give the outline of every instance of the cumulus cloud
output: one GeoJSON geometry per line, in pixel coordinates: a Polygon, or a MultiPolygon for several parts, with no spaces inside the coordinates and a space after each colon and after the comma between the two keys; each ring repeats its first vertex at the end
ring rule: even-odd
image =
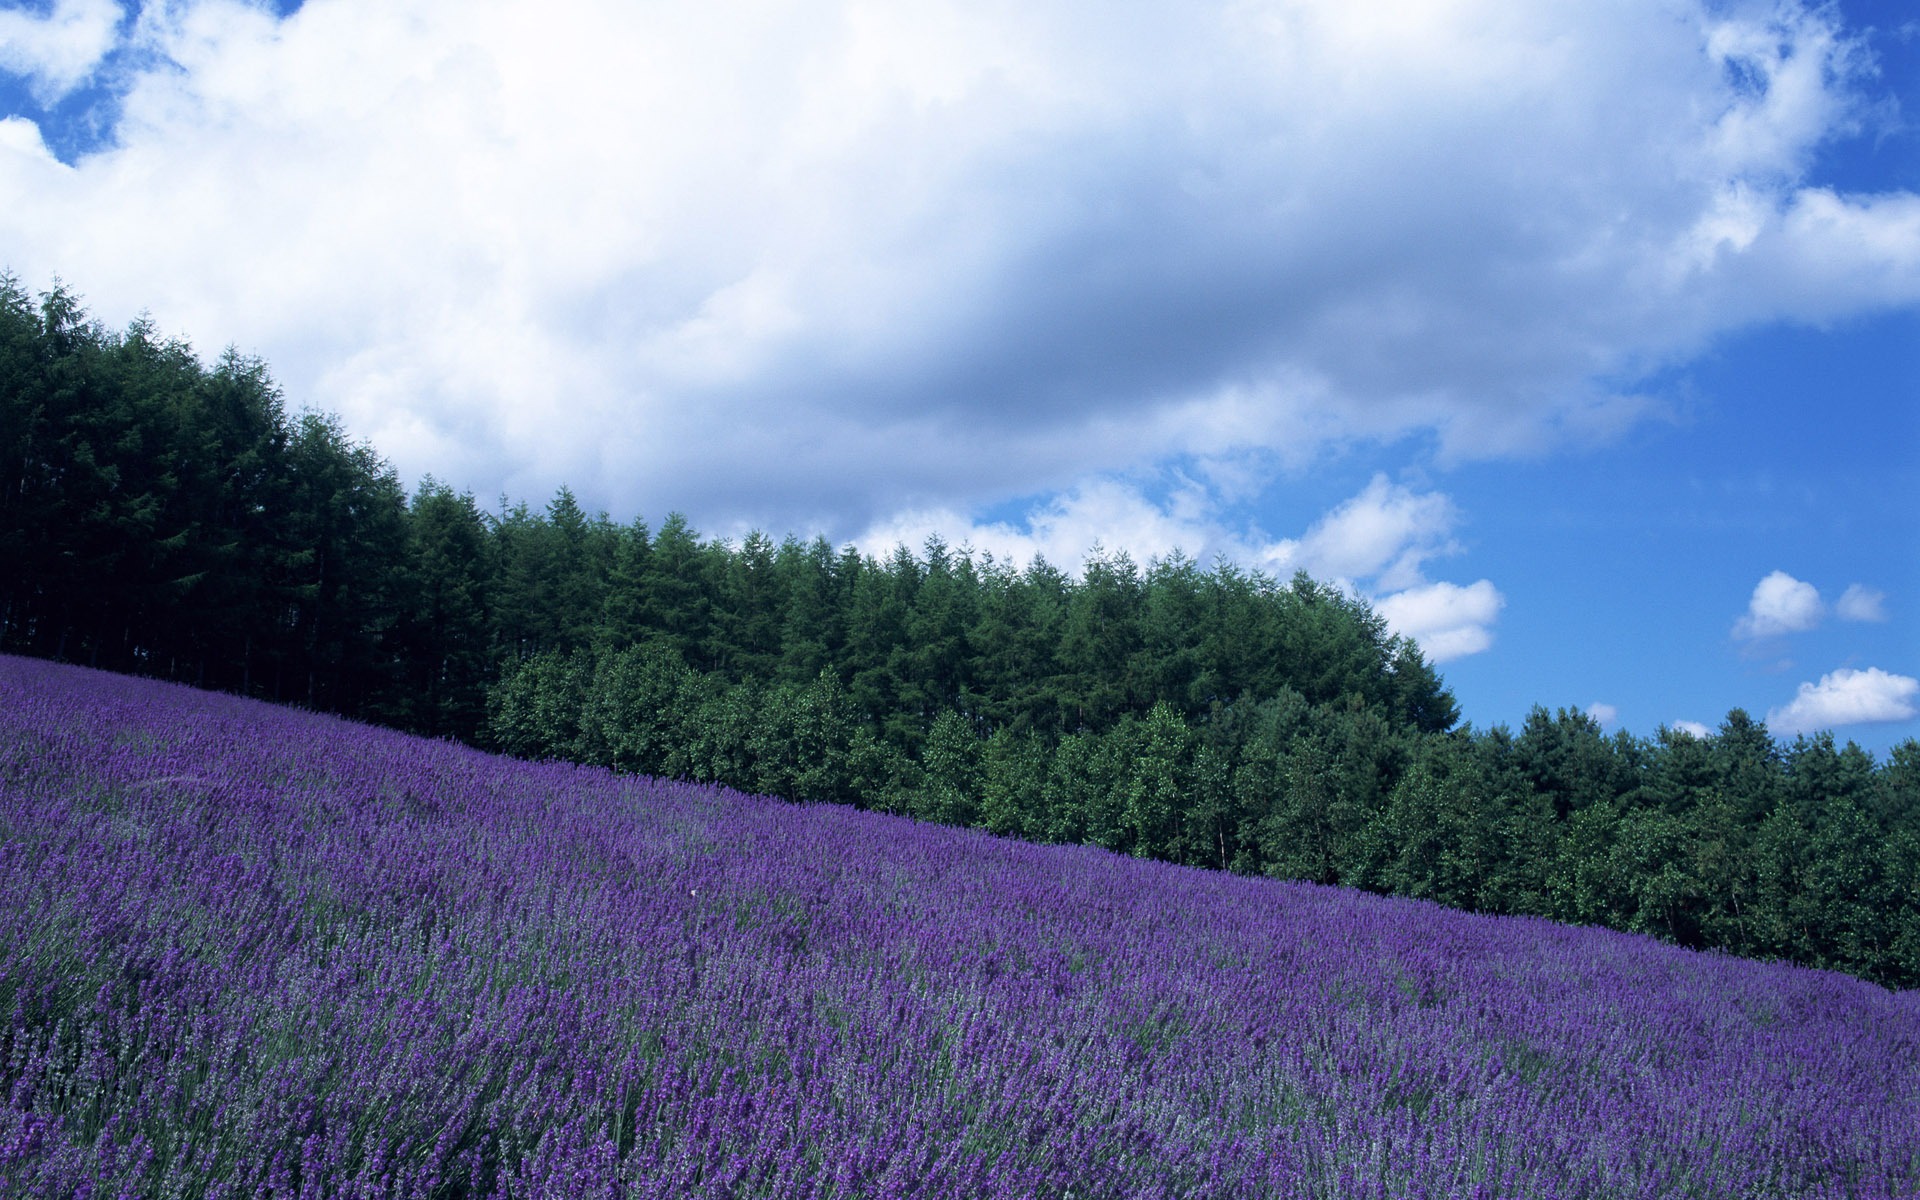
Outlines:
{"type": "Polygon", "coordinates": [[[1699,722],[1688,720],[1677,720],[1671,723],[1670,729],[1684,733],[1696,738],[1704,739],[1714,737],[1716,732],[1713,728],[1699,722]]]}
{"type": "Polygon", "coordinates": [[[882,556],[898,545],[918,549],[933,537],[1022,567],[1037,557],[1076,574],[1091,552],[1126,553],[1141,567],[1179,551],[1199,560],[1222,554],[1244,564],[1260,560],[1268,551],[1257,531],[1233,531],[1212,516],[1212,504],[1188,491],[1160,504],[1149,498],[1138,485],[1110,479],[1086,480],[1029,511],[1021,521],[977,522],[952,508],[922,509],[895,514],[870,526],[855,542],[864,552],[882,556]]]}
{"type": "Polygon", "coordinates": [[[1885,593],[1857,583],[1849,586],[1835,605],[1835,613],[1843,620],[1859,622],[1884,622],[1888,619],[1885,609],[1885,593]]]}
{"type": "Polygon", "coordinates": [[[48,12],[41,14],[14,9],[0,11],[0,69],[24,77],[41,103],[53,102],[84,82],[115,43],[117,28],[124,14],[116,0],[55,0],[48,12]]]}
{"type": "Polygon", "coordinates": [[[1371,579],[1382,589],[1408,588],[1423,581],[1422,566],[1429,559],[1457,551],[1451,535],[1459,516],[1451,499],[1439,493],[1417,493],[1376,474],[1364,490],[1320,519],[1301,539],[1280,542],[1268,552],[1268,559],[1281,569],[1303,568],[1316,576],[1340,580],[1371,579]]]}
{"type": "MultiPolygon", "coordinates": [[[[110,323],[149,308],[164,331],[266,355],[294,401],[338,412],[403,470],[536,497],[563,480],[601,506],[850,534],[901,513],[963,511],[1178,460],[1308,462],[1325,446],[1428,431],[1450,459],[1517,453],[1618,432],[1649,411],[1632,379],[1755,321],[1820,321],[1920,298],[1920,196],[1837,193],[1807,175],[1821,146],[1871,117],[1872,67],[1831,5],[1670,0],[1447,0],[1389,7],[1334,0],[1145,0],[1122,21],[1089,0],[898,5],[871,0],[779,0],[751,7],[585,0],[311,0],[285,20],[241,0],[169,0],[122,27],[119,120],[105,143],[67,163],[14,127],[0,136],[0,245],[23,280],[71,279],[110,323]]],[[[91,71],[110,28],[106,0],[61,0],[46,19],[8,13],[5,66],[55,93],[91,71]]],[[[1425,550],[1386,562],[1354,528],[1350,566],[1408,591],[1425,550]]]]}
{"type": "Polygon", "coordinates": [[[1618,723],[1618,710],[1616,706],[1597,701],[1587,706],[1585,713],[1601,726],[1612,726],[1618,723]]]}
{"type": "Polygon", "coordinates": [[[1493,642],[1492,625],[1506,601],[1490,581],[1483,579],[1465,587],[1445,582],[1423,584],[1377,599],[1373,605],[1394,632],[1416,640],[1428,659],[1439,664],[1489,650],[1493,642]]]}
{"type": "Polygon", "coordinates": [[[1299,569],[1368,600],[1394,633],[1413,639],[1432,662],[1443,662],[1486,651],[1493,643],[1493,626],[1506,601],[1490,580],[1465,585],[1427,581],[1421,568],[1429,560],[1459,550],[1452,533],[1460,515],[1449,496],[1414,490],[1376,475],[1362,491],[1319,518],[1298,538],[1273,538],[1254,525],[1234,526],[1219,516],[1224,506],[1216,490],[1188,478],[1169,490],[1165,500],[1152,500],[1139,484],[1112,479],[1086,480],[1028,511],[1021,520],[978,522],[952,508],[912,510],[872,524],[855,542],[867,553],[883,554],[898,545],[920,548],[931,536],[1023,566],[1037,556],[1076,573],[1091,550],[1127,554],[1141,566],[1179,551],[1204,563],[1217,556],[1283,579],[1299,569]]]}
{"type": "Polygon", "coordinates": [[[1746,613],[1737,620],[1733,628],[1733,636],[1745,639],[1762,638],[1809,630],[1817,626],[1824,614],[1825,607],[1816,588],[1811,584],[1797,579],[1783,571],[1775,570],[1763,578],[1755,587],[1746,613]]]}
{"type": "Polygon", "coordinates": [[[1817,683],[1802,683],[1793,701],[1768,713],[1767,723],[1774,733],[1789,735],[1854,724],[1905,721],[1919,715],[1920,680],[1872,668],[1861,670],[1843,668],[1823,676],[1817,683]]]}
{"type": "Polygon", "coordinates": [[[53,161],[53,155],[46,146],[39,126],[32,121],[16,117],[0,118],[0,154],[6,154],[29,160],[53,161]]]}

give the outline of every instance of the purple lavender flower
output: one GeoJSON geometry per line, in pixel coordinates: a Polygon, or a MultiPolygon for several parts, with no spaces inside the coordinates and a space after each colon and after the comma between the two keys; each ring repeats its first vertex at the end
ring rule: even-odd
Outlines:
{"type": "Polygon", "coordinates": [[[1842,975],[1687,952],[1637,937],[1133,860],[1086,848],[1039,847],[832,806],[799,806],[559,764],[529,764],[244,700],[25,660],[0,658],[0,1194],[29,1196],[1162,1197],[1888,1197],[1920,1194],[1920,992],[1893,993],[1842,975]]]}

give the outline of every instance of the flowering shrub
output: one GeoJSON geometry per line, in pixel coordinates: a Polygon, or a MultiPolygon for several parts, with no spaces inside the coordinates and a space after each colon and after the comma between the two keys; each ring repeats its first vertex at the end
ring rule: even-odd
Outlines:
{"type": "Polygon", "coordinates": [[[1892,1197],[1920,1192],[1920,992],[1892,993],[1846,976],[1682,951],[1639,937],[1139,861],[1084,847],[1040,847],[833,806],[798,806],[560,764],[530,764],[248,701],[25,660],[0,659],[0,1194],[41,1196],[1280,1197],[1892,1197]]]}

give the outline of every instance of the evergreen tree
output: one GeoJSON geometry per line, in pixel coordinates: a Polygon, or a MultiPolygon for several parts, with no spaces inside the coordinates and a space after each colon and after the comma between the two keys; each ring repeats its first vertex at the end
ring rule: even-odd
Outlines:
{"type": "Polygon", "coordinates": [[[775,545],[766,534],[754,530],[744,539],[738,551],[729,553],[713,575],[716,599],[704,659],[713,668],[725,672],[730,678],[764,680],[772,678],[780,658],[780,635],[785,604],[775,566],[775,545]]]}
{"type": "Polygon", "coordinates": [[[293,573],[293,646],[305,671],[301,699],[308,705],[403,721],[401,628],[415,609],[415,577],[408,569],[409,534],[406,499],[396,473],[366,445],[351,444],[336,419],[308,412],[298,419],[288,448],[290,509],[283,524],[290,543],[303,549],[293,573]]]}
{"type": "Polygon", "coordinates": [[[620,650],[637,645],[648,639],[647,578],[652,549],[650,530],[643,519],[637,518],[617,531],[614,540],[601,616],[596,632],[595,645],[604,650],[620,650]]]}
{"type": "Polygon", "coordinates": [[[705,579],[706,557],[695,532],[681,513],[670,513],[656,534],[643,576],[643,609],[649,640],[658,641],[690,664],[705,667],[709,661],[702,652],[709,639],[711,599],[705,579]]]}
{"type": "Polygon", "coordinates": [[[410,508],[408,555],[414,577],[414,607],[407,633],[406,658],[412,704],[410,724],[421,732],[470,740],[477,735],[485,716],[485,690],[493,671],[489,651],[489,594],[492,569],[485,521],[470,492],[459,494],[428,476],[416,492],[410,508]]]}
{"type": "Polygon", "coordinates": [[[840,619],[846,601],[840,572],[840,561],[825,538],[817,537],[804,544],[791,537],[784,539],[775,555],[774,569],[779,579],[778,593],[784,597],[784,610],[780,615],[778,676],[785,681],[800,682],[815,678],[823,671],[836,670],[843,651],[844,636],[840,619]]]}
{"type": "Polygon", "coordinates": [[[1134,678],[1141,665],[1137,657],[1141,644],[1142,583],[1135,565],[1125,552],[1110,556],[1097,547],[1085,566],[1081,583],[1071,593],[1059,656],[1068,687],[1060,699],[1068,729],[1095,730],[1106,727],[1133,710],[1146,681],[1134,678]]]}

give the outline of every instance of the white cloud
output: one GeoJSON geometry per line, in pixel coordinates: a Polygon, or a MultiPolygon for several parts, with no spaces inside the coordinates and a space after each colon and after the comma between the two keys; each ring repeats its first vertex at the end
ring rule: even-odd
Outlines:
{"type": "Polygon", "coordinates": [[[1340,580],[1372,579],[1377,587],[1388,590],[1410,587],[1422,581],[1422,567],[1426,560],[1456,552],[1458,547],[1450,535],[1459,515],[1450,498],[1438,493],[1419,494],[1376,475],[1362,492],[1322,517],[1301,539],[1280,543],[1271,550],[1270,561],[1281,570],[1304,569],[1315,576],[1340,580]]]}
{"type": "Polygon", "coordinates": [[[1038,556],[1076,575],[1096,545],[1110,553],[1126,552],[1141,566],[1178,550],[1203,561],[1215,554],[1226,554],[1245,565],[1256,562],[1269,551],[1259,536],[1230,530],[1194,503],[1194,496],[1177,496],[1165,505],[1154,503],[1135,485],[1109,479],[1087,480],[1030,511],[1019,525],[1007,522],[977,523],[954,509],[926,509],[897,514],[873,525],[855,541],[864,552],[882,556],[899,544],[917,550],[935,535],[957,547],[963,545],[1022,567],[1038,556]]]}
{"type": "Polygon", "coordinates": [[[1670,728],[1677,731],[1685,733],[1693,737],[1703,739],[1710,738],[1716,735],[1716,731],[1712,728],[1699,722],[1688,720],[1677,720],[1672,722],[1670,728]]]}
{"type": "Polygon", "coordinates": [[[1585,713],[1601,726],[1612,726],[1617,724],[1619,714],[1616,706],[1597,701],[1587,706],[1585,713]]]}
{"type": "Polygon", "coordinates": [[[1760,638],[1810,630],[1818,624],[1825,610],[1817,589],[1812,585],[1794,578],[1783,571],[1774,570],[1757,584],[1751,597],[1747,613],[1738,619],[1733,628],[1733,636],[1740,638],[1760,638]]]}
{"type": "Polygon", "coordinates": [[[116,0],[56,0],[44,16],[13,9],[0,11],[0,69],[26,77],[37,99],[50,104],[84,81],[113,46],[122,11],[116,0]]]}
{"type": "Polygon", "coordinates": [[[1793,701],[1768,713],[1767,724],[1777,734],[1792,735],[1843,725],[1910,720],[1920,713],[1915,697],[1920,697],[1920,680],[1871,668],[1864,671],[1842,668],[1823,676],[1818,683],[1802,683],[1793,701]]]}
{"type": "Polygon", "coordinates": [[[1878,590],[1856,583],[1849,586],[1842,595],[1835,606],[1835,612],[1843,620],[1859,622],[1883,622],[1888,619],[1885,609],[1886,594],[1878,590]]]}
{"type": "Polygon", "coordinates": [[[1465,587],[1445,582],[1419,585],[1375,600],[1373,605],[1394,633],[1414,639],[1431,662],[1442,663],[1486,651],[1493,643],[1492,625],[1506,601],[1490,581],[1483,579],[1465,587]]]}
{"type": "MultiPolygon", "coordinates": [[[[1755,321],[1820,321],[1920,298],[1920,196],[1838,194],[1805,177],[1819,147],[1869,116],[1867,66],[1829,6],[1665,0],[1448,0],[1382,8],[1336,0],[1144,0],[1121,22],[1088,0],[885,3],[875,0],[766,0],[743,7],[611,0],[312,0],[285,21],[240,0],[147,4],[127,35],[122,116],[111,143],[69,166],[52,162],[15,128],[0,138],[0,246],[30,286],[63,275],[112,324],[150,308],[164,331],[265,354],[293,400],[338,412],[403,470],[536,497],[564,480],[598,506],[850,533],[901,512],[962,511],[1189,457],[1301,465],[1331,444],[1432,430],[1449,458],[1517,453],[1618,432],[1651,409],[1630,380],[1755,321]]],[[[55,92],[95,69],[113,4],[64,0],[46,22],[10,12],[7,63],[55,92]]],[[[1410,587],[1431,547],[1383,564],[1353,529],[1352,567],[1410,587]]],[[[1434,513],[1382,511],[1381,519],[1436,523],[1434,513]]]]}
{"type": "Polygon", "coordinates": [[[1163,501],[1155,502],[1136,484],[1106,478],[1087,480],[1033,508],[1018,522],[977,522],[953,508],[913,510],[874,523],[855,542],[863,551],[881,556],[899,544],[918,549],[932,536],[1023,566],[1037,555],[1075,574],[1092,548],[1126,553],[1142,567],[1177,550],[1205,564],[1217,556],[1284,580],[1298,569],[1367,600],[1393,633],[1414,639],[1431,662],[1444,662],[1482,652],[1493,645],[1493,626],[1506,600],[1488,579],[1468,585],[1427,581],[1419,569],[1428,559],[1458,550],[1451,536],[1459,512],[1444,494],[1416,492],[1377,475],[1361,492],[1322,516],[1300,537],[1275,539],[1256,526],[1231,524],[1218,491],[1189,479],[1179,479],[1163,501]]]}
{"type": "Polygon", "coordinates": [[[29,120],[12,116],[0,119],[0,151],[15,155],[25,162],[57,167],[54,157],[46,146],[39,125],[29,120]]]}

